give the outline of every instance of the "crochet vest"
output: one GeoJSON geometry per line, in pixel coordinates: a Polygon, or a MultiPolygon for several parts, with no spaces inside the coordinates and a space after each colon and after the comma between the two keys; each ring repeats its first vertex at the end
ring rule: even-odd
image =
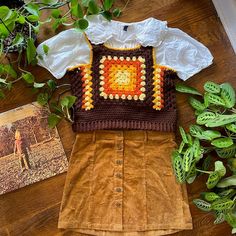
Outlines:
{"type": "Polygon", "coordinates": [[[118,49],[110,48],[102,44],[96,45],[90,43],[91,47],[91,60],[90,64],[86,64],[75,67],[68,70],[66,75],[70,79],[72,94],[78,98],[73,107],[73,114],[74,122],[72,126],[74,132],[82,132],[103,129],[136,129],[162,131],[174,131],[176,126],[176,113],[175,90],[174,82],[177,77],[176,73],[172,69],[156,64],[154,54],[154,48],[150,46],[145,47],[141,46],[133,49],[118,49]]]}

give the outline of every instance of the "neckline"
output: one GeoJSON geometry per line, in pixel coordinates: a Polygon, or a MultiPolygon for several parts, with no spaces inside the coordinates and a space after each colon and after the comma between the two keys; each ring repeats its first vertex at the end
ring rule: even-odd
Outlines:
{"type": "MultiPolygon", "coordinates": [[[[94,15],[92,16],[87,16],[89,23],[89,27],[85,32],[90,41],[94,44],[104,44],[108,45],[107,42],[112,41],[120,45],[127,44],[127,47],[118,47],[122,50],[126,50],[126,48],[130,48],[129,45],[135,45],[134,48],[138,45],[147,46],[151,46],[155,47],[160,45],[168,29],[166,21],[158,20],[152,17],[147,18],[143,20],[132,22],[126,22],[114,20],[109,21],[105,19],[102,15],[94,15]],[[126,32],[124,29],[125,26],[129,26],[126,32]]],[[[117,48],[116,46],[114,47],[110,45],[109,48],[117,48]]]]}

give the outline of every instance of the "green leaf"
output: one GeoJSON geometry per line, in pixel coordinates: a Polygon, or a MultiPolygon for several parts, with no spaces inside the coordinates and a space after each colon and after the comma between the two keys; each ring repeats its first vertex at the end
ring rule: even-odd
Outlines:
{"type": "Polygon", "coordinates": [[[190,105],[196,110],[201,111],[202,111],[206,108],[205,105],[198,100],[192,97],[190,97],[189,100],[190,105]]]}
{"type": "Polygon", "coordinates": [[[53,113],[51,113],[48,117],[48,124],[50,128],[52,128],[56,127],[56,125],[60,122],[61,118],[61,117],[53,113]]]}
{"type": "Polygon", "coordinates": [[[224,198],[221,199],[218,199],[213,202],[211,206],[212,206],[212,209],[217,210],[221,210],[221,211],[226,209],[230,209],[233,205],[234,203],[235,202],[230,199],[224,198]]]}
{"type": "Polygon", "coordinates": [[[118,8],[117,8],[113,10],[113,16],[115,17],[119,17],[121,14],[122,13],[120,9],[118,8]]]}
{"type": "Polygon", "coordinates": [[[208,104],[211,104],[219,106],[225,106],[225,103],[223,99],[219,96],[215,94],[210,93],[206,93],[204,96],[204,100],[207,101],[208,104]]]}
{"type": "Polygon", "coordinates": [[[24,38],[22,34],[21,33],[17,33],[17,34],[13,41],[11,46],[17,46],[23,43],[24,42],[24,38]]]}
{"type": "Polygon", "coordinates": [[[105,12],[106,11],[110,10],[110,9],[112,6],[114,2],[114,0],[104,0],[104,4],[103,4],[105,12]]]}
{"type": "Polygon", "coordinates": [[[88,11],[92,14],[98,14],[99,12],[99,8],[95,1],[94,0],[90,0],[88,4],[88,11]]]}
{"type": "Polygon", "coordinates": [[[36,4],[30,3],[25,6],[24,7],[30,14],[34,15],[39,16],[39,6],[36,4]]]}
{"type": "Polygon", "coordinates": [[[221,177],[217,171],[213,171],[215,172],[212,172],[209,176],[206,184],[208,189],[210,189],[214,188],[217,184],[221,177]]]}
{"type": "Polygon", "coordinates": [[[207,212],[211,211],[211,204],[201,199],[194,199],[193,202],[195,206],[198,206],[196,207],[202,210],[207,212]]]}
{"type": "Polygon", "coordinates": [[[43,44],[43,50],[46,55],[48,54],[49,48],[46,44],[43,44]]]}
{"type": "Polygon", "coordinates": [[[112,19],[112,15],[109,11],[105,11],[101,13],[103,17],[109,21],[112,19]]]}
{"type": "Polygon", "coordinates": [[[183,128],[183,127],[180,126],[179,129],[183,142],[188,143],[188,139],[186,134],[183,128]]]}
{"type": "Polygon", "coordinates": [[[176,180],[180,183],[184,183],[185,181],[185,173],[182,167],[182,159],[180,154],[176,151],[175,150],[172,154],[171,159],[172,157],[172,166],[175,174],[176,180]]]}
{"type": "Polygon", "coordinates": [[[198,95],[202,96],[201,93],[198,92],[195,88],[181,84],[176,84],[176,89],[178,92],[191,94],[198,95]]]}
{"type": "Polygon", "coordinates": [[[29,15],[28,17],[27,15],[27,20],[31,22],[37,22],[39,20],[39,16],[35,15],[29,15]]]}
{"type": "Polygon", "coordinates": [[[56,88],[56,82],[53,80],[48,80],[47,83],[48,86],[53,92],[56,88]]]}
{"type": "Polygon", "coordinates": [[[75,102],[77,98],[78,97],[72,96],[67,96],[63,98],[60,100],[61,107],[62,106],[63,107],[67,107],[68,109],[72,107],[75,102]]]}
{"type": "Polygon", "coordinates": [[[76,17],[81,18],[83,18],[84,14],[83,15],[83,10],[81,6],[82,5],[80,5],[78,0],[71,0],[71,14],[76,17]]]}
{"type": "Polygon", "coordinates": [[[197,125],[190,125],[190,129],[189,130],[191,135],[195,137],[198,137],[202,135],[202,133],[204,130],[201,126],[197,125]]]}
{"type": "Polygon", "coordinates": [[[29,84],[35,83],[34,82],[34,77],[29,71],[28,73],[24,73],[22,74],[22,78],[29,84]]]}
{"type": "Polygon", "coordinates": [[[215,150],[217,154],[220,158],[230,158],[235,156],[236,154],[236,145],[234,145],[236,144],[232,145],[226,148],[216,148],[215,150]]]}
{"type": "Polygon", "coordinates": [[[11,16],[12,14],[12,10],[11,10],[6,6],[0,6],[0,18],[4,21],[8,20],[11,16]]]}
{"type": "Polygon", "coordinates": [[[232,138],[228,138],[230,137],[226,138],[220,138],[216,139],[211,142],[212,145],[218,148],[226,148],[231,146],[232,144],[233,146],[233,142],[232,138]]]}
{"type": "Polygon", "coordinates": [[[221,89],[221,96],[223,99],[225,103],[225,106],[228,108],[232,108],[235,104],[235,91],[233,87],[228,83],[224,83],[220,85],[221,89]]]}
{"type": "Polygon", "coordinates": [[[204,88],[206,92],[213,93],[215,94],[220,93],[220,86],[217,84],[211,81],[207,81],[204,85],[204,88]]]}
{"type": "Polygon", "coordinates": [[[25,17],[22,15],[20,15],[17,20],[18,23],[23,24],[25,23],[25,17]]]}
{"type": "Polygon", "coordinates": [[[207,122],[211,121],[216,118],[216,117],[215,113],[211,112],[204,112],[197,117],[197,122],[196,120],[197,124],[198,124],[202,125],[207,123],[207,122]]]}
{"type": "Polygon", "coordinates": [[[195,138],[193,142],[192,148],[193,150],[193,156],[196,158],[200,156],[201,154],[200,142],[198,138],[195,138]]]}
{"type": "Polygon", "coordinates": [[[51,13],[52,17],[57,19],[58,18],[60,17],[61,13],[62,12],[58,9],[53,9],[51,13]]]}
{"type": "Polygon", "coordinates": [[[182,152],[184,147],[185,147],[185,142],[183,140],[179,146],[178,152],[181,153],[182,152]]]}
{"type": "Polygon", "coordinates": [[[185,172],[188,172],[193,161],[193,152],[192,147],[189,147],[185,152],[183,158],[183,163],[182,161],[183,168],[185,172]]]}
{"type": "Polygon", "coordinates": [[[213,130],[207,130],[202,132],[203,139],[209,140],[213,140],[213,139],[221,137],[221,133],[219,131],[213,130]]]}
{"type": "Polygon", "coordinates": [[[225,214],[220,211],[216,211],[217,213],[216,214],[216,218],[214,222],[214,224],[219,224],[224,222],[225,220],[224,215],[225,214]]]}
{"type": "Polygon", "coordinates": [[[212,157],[209,155],[205,158],[204,158],[202,166],[202,168],[204,171],[209,169],[210,165],[212,161],[212,157]]]}
{"type": "Polygon", "coordinates": [[[5,66],[4,64],[4,71],[8,74],[13,78],[16,79],[17,77],[17,73],[16,72],[10,64],[6,64],[5,66]]]}
{"type": "MultiPolygon", "coordinates": [[[[234,197],[234,195],[236,192],[236,190],[234,189],[226,189],[228,190],[224,190],[218,193],[219,196],[223,198],[224,197],[226,197],[231,198],[233,195],[234,197]]],[[[218,185],[217,186],[218,188],[218,185]]]]}
{"type": "Polygon", "coordinates": [[[225,127],[230,131],[234,133],[236,133],[236,124],[227,124],[225,127]]]}
{"type": "Polygon", "coordinates": [[[186,180],[188,184],[189,184],[193,183],[197,176],[196,165],[195,167],[195,162],[193,162],[190,168],[188,174],[187,172],[186,180]]]}
{"type": "Polygon", "coordinates": [[[88,5],[90,1],[91,0],[81,0],[81,2],[82,6],[87,7],[88,7],[88,5]]]}
{"type": "Polygon", "coordinates": [[[218,188],[225,188],[231,186],[236,186],[236,175],[234,175],[229,177],[228,177],[221,180],[217,185],[218,188]]]}
{"type": "Polygon", "coordinates": [[[82,29],[80,30],[85,30],[88,26],[89,24],[87,20],[85,19],[79,19],[81,20],[76,20],[78,21],[74,22],[74,26],[77,28],[82,29]]]}
{"type": "Polygon", "coordinates": [[[34,82],[34,88],[40,88],[44,87],[45,83],[40,83],[34,82]]]}
{"type": "Polygon", "coordinates": [[[205,199],[205,200],[210,202],[215,201],[215,200],[220,198],[220,196],[213,192],[202,192],[201,195],[201,197],[205,199]]]}
{"type": "Polygon", "coordinates": [[[36,57],[36,47],[35,47],[33,38],[28,38],[27,42],[27,46],[26,51],[28,64],[29,63],[30,65],[33,61],[34,63],[34,61],[36,57]]]}
{"type": "Polygon", "coordinates": [[[42,106],[46,105],[48,101],[49,97],[48,93],[41,93],[39,94],[38,94],[37,98],[37,102],[42,106]]]}
{"type": "Polygon", "coordinates": [[[208,119],[210,120],[205,123],[205,125],[208,127],[216,127],[223,126],[230,123],[236,122],[236,114],[231,114],[233,115],[218,115],[214,117],[216,118],[212,119],[208,119]]]}
{"type": "Polygon", "coordinates": [[[223,166],[223,162],[219,161],[216,161],[215,164],[215,171],[217,171],[222,178],[226,173],[226,169],[224,165],[223,166]]]}
{"type": "Polygon", "coordinates": [[[225,219],[229,225],[233,227],[234,228],[236,228],[236,219],[231,212],[227,212],[225,215],[225,219]]]}
{"type": "Polygon", "coordinates": [[[4,24],[0,24],[0,36],[3,38],[9,37],[8,36],[10,33],[7,28],[6,28],[4,24]]]}

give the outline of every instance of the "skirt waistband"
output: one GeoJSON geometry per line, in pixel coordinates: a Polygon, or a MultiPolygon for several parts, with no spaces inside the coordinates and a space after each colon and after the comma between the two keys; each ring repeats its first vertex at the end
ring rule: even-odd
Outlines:
{"type": "Polygon", "coordinates": [[[100,140],[118,140],[116,139],[125,140],[144,140],[142,141],[151,140],[158,140],[162,141],[164,139],[175,139],[175,135],[174,132],[165,132],[155,131],[135,130],[95,130],[97,131],[83,132],[78,132],[76,135],[77,138],[83,140],[89,140],[93,141],[100,140]]]}

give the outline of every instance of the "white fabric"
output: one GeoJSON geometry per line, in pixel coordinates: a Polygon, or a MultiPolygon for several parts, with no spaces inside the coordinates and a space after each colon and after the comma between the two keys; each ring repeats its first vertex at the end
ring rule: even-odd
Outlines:
{"type": "Polygon", "coordinates": [[[38,64],[43,67],[49,70],[52,74],[52,75],[58,79],[63,77],[67,69],[71,67],[75,66],[79,64],[90,64],[90,49],[85,37],[81,32],[75,29],[70,29],[64,31],[53,37],[40,44],[37,48],[37,51],[43,58],[38,60],[38,64]],[[43,50],[43,45],[46,44],[49,48],[48,54],[46,55],[43,50]]]}
{"type": "Polygon", "coordinates": [[[156,63],[167,66],[175,70],[176,70],[178,77],[182,79],[182,80],[186,80],[203,69],[209,66],[212,62],[213,58],[209,50],[205,46],[182,31],[178,29],[174,28],[169,28],[164,40],[159,47],[156,48],[156,63]]]}
{"type": "MultiPolygon", "coordinates": [[[[167,22],[158,20],[153,18],[148,18],[142,21],[129,23],[117,21],[108,21],[100,15],[95,16],[88,16],[89,26],[85,32],[89,40],[94,44],[104,44],[107,46],[114,48],[133,48],[139,45],[156,47],[156,63],[165,66],[167,66],[177,71],[178,76],[182,79],[185,80],[197,73],[208,66],[212,63],[213,58],[209,50],[204,45],[192,38],[181,30],[167,27],[167,22]]],[[[37,50],[39,54],[43,55],[43,60],[39,60],[39,65],[40,65],[46,68],[57,78],[62,78],[68,68],[81,64],[90,64],[90,48],[84,34],[74,29],[70,29],[62,32],[46,41],[38,46],[37,50]],[[48,55],[43,54],[43,44],[49,45],[49,51],[48,55]]]]}

